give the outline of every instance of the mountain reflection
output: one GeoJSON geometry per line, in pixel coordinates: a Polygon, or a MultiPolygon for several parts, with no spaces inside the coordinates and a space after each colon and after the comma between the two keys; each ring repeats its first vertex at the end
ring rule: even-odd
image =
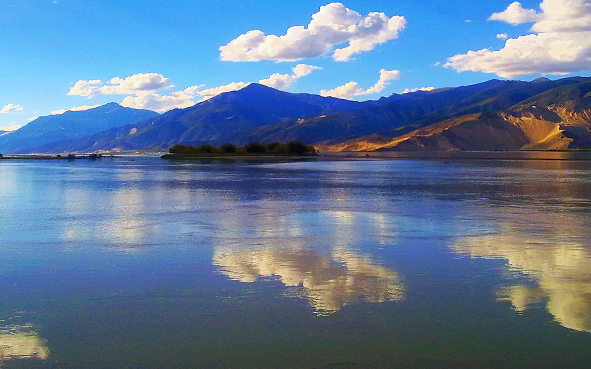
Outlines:
{"type": "Polygon", "coordinates": [[[457,251],[474,257],[506,259],[510,267],[527,275],[537,282],[537,287],[519,284],[502,288],[498,292],[499,300],[510,301],[516,310],[522,312],[535,303],[545,302],[548,310],[562,326],[575,330],[591,332],[591,248],[584,242],[591,237],[591,230],[585,216],[570,212],[567,216],[557,213],[543,212],[534,209],[512,212],[504,215],[505,219],[497,233],[482,236],[461,238],[454,246],[457,251]]]}
{"type": "Polygon", "coordinates": [[[3,361],[14,359],[47,359],[49,355],[49,350],[46,346],[44,341],[40,338],[36,332],[32,331],[30,326],[11,326],[7,327],[0,327],[0,367],[3,361]]]}
{"type": "Polygon", "coordinates": [[[348,303],[357,300],[363,300],[371,302],[379,302],[399,300],[403,298],[404,292],[400,277],[394,271],[374,263],[368,255],[363,255],[343,247],[334,248],[328,255],[322,255],[315,250],[299,248],[281,248],[245,249],[217,248],[212,261],[231,279],[243,282],[254,282],[261,277],[277,276],[285,286],[302,286],[312,306],[321,314],[329,314],[338,310],[348,303]]]}

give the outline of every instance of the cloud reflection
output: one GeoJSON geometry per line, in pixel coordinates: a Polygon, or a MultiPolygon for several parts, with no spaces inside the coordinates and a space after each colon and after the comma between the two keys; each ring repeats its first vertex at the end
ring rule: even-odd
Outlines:
{"type": "Polygon", "coordinates": [[[307,298],[319,314],[329,314],[337,311],[350,302],[361,300],[372,302],[380,302],[400,300],[404,295],[403,285],[397,273],[372,261],[370,256],[361,254],[343,247],[333,249],[329,255],[321,255],[317,250],[297,248],[266,248],[258,249],[248,248],[244,249],[222,248],[215,251],[213,262],[226,275],[231,279],[243,282],[254,282],[261,277],[277,276],[285,286],[303,287],[307,298]]]}
{"type": "Polygon", "coordinates": [[[562,326],[579,331],[591,332],[591,248],[584,241],[591,239],[591,232],[583,216],[570,213],[568,218],[556,213],[542,212],[532,209],[504,214],[505,218],[497,233],[482,236],[461,238],[454,246],[457,251],[474,257],[489,258],[501,258],[506,260],[511,268],[527,275],[537,282],[537,287],[519,284],[502,288],[498,291],[499,300],[510,301],[517,311],[523,312],[533,304],[545,302],[548,310],[562,326]]]}
{"type": "Polygon", "coordinates": [[[39,337],[37,333],[32,330],[30,325],[23,326],[16,326],[0,327],[0,366],[5,361],[15,359],[39,359],[43,360],[48,358],[49,354],[49,350],[43,340],[39,337]]]}

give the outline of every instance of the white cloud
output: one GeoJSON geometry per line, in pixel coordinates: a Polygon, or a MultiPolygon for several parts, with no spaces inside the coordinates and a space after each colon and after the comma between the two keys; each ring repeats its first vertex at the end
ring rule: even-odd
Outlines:
{"type": "Polygon", "coordinates": [[[85,105],[81,106],[75,107],[68,109],[60,109],[52,111],[51,110],[51,115],[57,115],[62,114],[68,111],[82,111],[91,109],[99,107],[101,105],[85,105]]]}
{"type": "Polygon", "coordinates": [[[194,96],[193,95],[189,95],[182,92],[178,93],[173,93],[170,95],[161,95],[154,93],[148,92],[139,94],[136,96],[126,96],[121,103],[121,106],[138,109],[146,109],[162,113],[177,108],[186,108],[195,105],[195,102],[190,99],[194,96]]]}
{"type": "MultiPolygon", "coordinates": [[[[277,89],[288,89],[294,81],[310,74],[315,70],[319,70],[323,68],[305,64],[299,64],[292,68],[293,74],[286,74],[274,73],[265,79],[261,79],[258,83],[277,89]]],[[[196,92],[197,94],[202,96],[202,101],[207,100],[222,93],[239,90],[247,86],[250,83],[240,82],[233,82],[229,84],[196,92]]]]}
{"type": "MultiPolygon", "coordinates": [[[[0,127],[0,131],[11,132],[16,130],[22,127],[21,125],[11,124],[12,125],[0,127]]],[[[12,122],[10,123],[14,123],[16,122],[12,122]]]]}
{"type": "Polygon", "coordinates": [[[119,94],[124,95],[151,92],[173,87],[168,78],[156,73],[140,73],[122,79],[118,77],[112,78],[107,84],[102,84],[100,80],[80,80],[69,90],[68,95],[91,97],[95,95],[112,95],[119,94]]]}
{"type": "Polygon", "coordinates": [[[346,99],[351,99],[352,97],[377,93],[383,91],[388,84],[390,80],[397,79],[400,77],[400,72],[397,70],[388,71],[384,69],[380,69],[380,77],[377,83],[365,90],[359,86],[357,82],[352,81],[337,87],[331,90],[321,90],[321,96],[328,96],[346,99]]]}
{"type": "Polygon", "coordinates": [[[259,83],[276,89],[284,89],[289,88],[294,81],[300,78],[311,74],[315,70],[323,69],[322,68],[315,66],[303,64],[299,64],[292,68],[293,74],[282,74],[278,73],[272,74],[269,78],[260,80],[259,83]]]}
{"type": "Polygon", "coordinates": [[[420,87],[422,88],[418,88],[408,89],[408,88],[403,91],[403,94],[411,93],[419,91],[432,91],[436,89],[433,87],[420,87]]]}
{"type": "MultiPolygon", "coordinates": [[[[235,82],[212,88],[201,90],[202,86],[191,86],[183,90],[172,92],[168,94],[160,94],[156,91],[173,87],[168,78],[156,73],[140,73],[123,79],[118,77],[113,78],[106,84],[102,84],[100,80],[79,81],[73,86],[68,94],[90,97],[101,94],[123,94],[130,95],[125,97],[121,103],[122,106],[139,109],[147,109],[162,113],[177,108],[187,108],[196,104],[195,99],[202,101],[209,99],[222,93],[238,90],[246,87],[249,83],[241,82],[235,82]]],[[[293,74],[282,74],[276,73],[258,82],[274,88],[286,89],[296,80],[322,68],[310,65],[299,64],[292,68],[293,74]]],[[[52,111],[52,115],[64,113],[66,109],[52,111]]],[[[81,110],[82,107],[69,109],[70,110],[81,110]]]]}
{"type": "Polygon", "coordinates": [[[532,31],[537,32],[587,32],[591,31],[591,0],[544,0],[540,5],[542,12],[539,19],[532,27],[532,31]]]}
{"type": "Polygon", "coordinates": [[[508,39],[509,37],[507,33],[500,33],[502,34],[498,34],[497,33],[496,38],[501,39],[508,39]]]}
{"type": "Polygon", "coordinates": [[[199,92],[199,95],[203,96],[203,100],[206,100],[223,93],[228,92],[239,90],[247,86],[250,83],[240,82],[232,82],[232,83],[204,90],[199,92]]]}
{"type": "Polygon", "coordinates": [[[513,2],[502,12],[498,13],[494,13],[488,18],[491,20],[503,21],[511,24],[516,25],[533,22],[537,20],[539,16],[535,10],[528,9],[524,9],[520,2],[513,2]]]}
{"type": "Polygon", "coordinates": [[[37,119],[38,117],[39,116],[35,116],[33,117],[27,118],[27,121],[32,121],[37,119]]]}
{"type": "Polygon", "coordinates": [[[7,104],[0,110],[0,114],[11,113],[12,113],[24,110],[23,109],[20,105],[16,104],[7,104]]]}
{"type": "Polygon", "coordinates": [[[311,22],[306,26],[294,26],[289,28],[284,36],[266,35],[261,30],[253,30],[241,35],[226,45],[220,47],[220,60],[240,62],[265,60],[284,61],[296,61],[301,59],[318,57],[332,51],[336,46],[348,43],[348,46],[335,49],[332,57],[338,61],[348,61],[352,55],[371,50],[377,45],[398,38],[398,32],[406,26],[406,19],[401,16],[394,16],[390,18],[381,12],[372,12],[364,17],[340,3],[331,3],[320,7],[317,13],[313,14],[311,22]]]}
{"type": "Polygon", "coordinates": [[[545,0],[540,4],[541,12],[523,9],[519,3],[513,3],[503,12],[493,14],[490,19],[504,21],[511,24],[517,24],[535,22],[531,28],[533,33],[513,39],[508,39],[503,49],[496,51],[486,49],[460,54],[449,58],[445,66],[453,68],[460,72],[465,71],[476,71],[496,74],[501,77],[507,78],[538,73],[547,74],[564,74],[591,69],[591,0],[545,0]]]}

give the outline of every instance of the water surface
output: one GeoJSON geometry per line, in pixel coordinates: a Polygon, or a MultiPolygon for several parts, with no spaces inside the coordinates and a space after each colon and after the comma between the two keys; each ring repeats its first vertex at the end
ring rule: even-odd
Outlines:
{"type": "Polygon", "coordinates": [[[230,161],[168,162],[158,158],[142,157],[85,161],[0,161],[0,366],[10,368],[399,368],[511,367],[530,368],[586,368],[591,354],[591,162],[562,154],[562,160],[494,156],[467,161],[465,157],[381,160],[230,161]]]}

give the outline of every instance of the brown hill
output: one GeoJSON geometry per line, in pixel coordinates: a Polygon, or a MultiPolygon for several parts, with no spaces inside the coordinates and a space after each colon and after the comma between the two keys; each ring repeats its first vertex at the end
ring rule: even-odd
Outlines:
{"type": "Polygon", "coordinates": [[[328,143],[316,145],[321,151],[395,151],[467,151],[490,150],[543,150],[577,148],[591,148],[591,82],[587,81],[576,85],[560,87],[535,96],[520,103],[507,110],[498,112],[469,114],[434,124],[394,138],[377,135],[366,136],[346,142],[334,144],[328,143]]]}

